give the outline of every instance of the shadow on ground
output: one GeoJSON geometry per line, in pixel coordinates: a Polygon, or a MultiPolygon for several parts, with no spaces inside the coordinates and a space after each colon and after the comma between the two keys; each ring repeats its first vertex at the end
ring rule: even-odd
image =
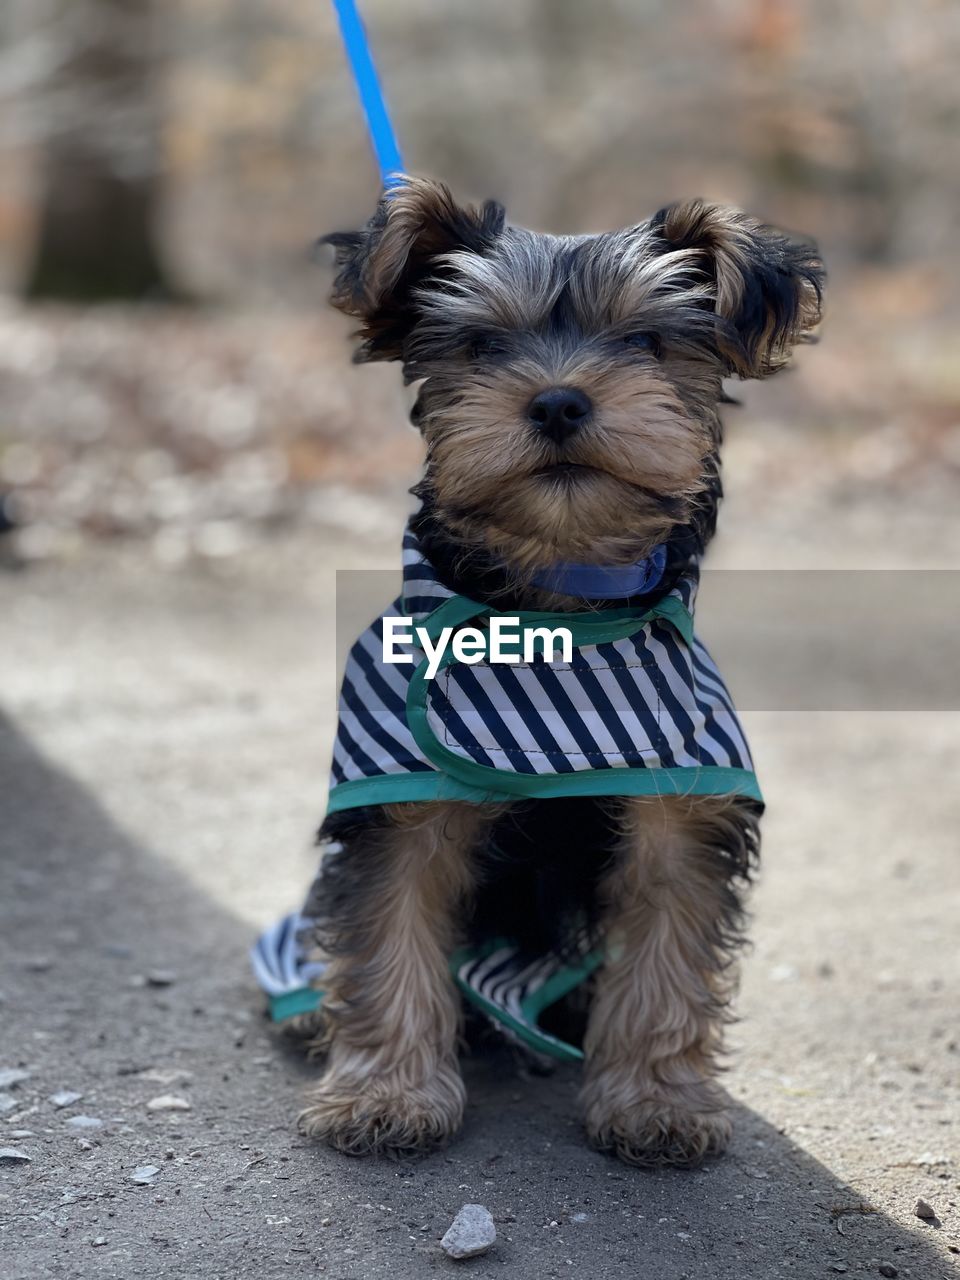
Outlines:
{"type": "Polygon", "coordinates": [[[0,944],[3,950],[1,1067],[21,1067],[31,1074],[9,1091],[16,1105],[0,1118],[0,1145],[16,1146],[32,1163],[0,1170],[3,1271],[8,1280],[60,1277],[238,1276],[420,1277],[465,1268],[475,1277],[655,1276],[660,1280],[878,1275],[881,1263],[922,1280],[951,1275],[935,1247],[863,1204],[862,1197],[753,1112],[741,1109],[733,1151],[727,1158],[695,1174],[634,1172],[584,1148],[576,1118],[574,1072],[528,1081],[511,1072],[506,1052],[466,1064],[472,1097],[463,1134],[447,1151],[414,1163],[351,1160],[300,1141],[292,1125],[306,1068],[279,1051],[262,1019],[244,959],[249,929],[128,838],[85,790],[35,752],[10,722],[0,718],[0,944]],[[436,1241],[465,1201],[485,1202],[498,1222],[495,1250],[465,1265],[446,1260],[436,1241]],[[190,1101],[190,1110],[148,1111],[147,1101],[170,1093],[190,1101]],[[143,980],[157,965],[177,970],[173,985],[153,987],[143,980]],[[57,1111],[47,1097],[62,1088],[83,1093],[81,1101],[57,1111]],[[136,1166],[158,1166],[152,1186],[130,1180],[136,1166]],[[82,1114],[102,1123],[79,1129],[69,1121],[82,1114]]]}

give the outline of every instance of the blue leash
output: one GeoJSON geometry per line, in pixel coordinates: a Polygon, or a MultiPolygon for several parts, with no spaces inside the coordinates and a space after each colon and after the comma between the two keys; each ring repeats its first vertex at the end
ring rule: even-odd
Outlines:
{"type": "Polygon", "coordinates": [[[388,189],[401,183],[404,168],[402,158],[372,58],[366,33],[354,0],[333,0],[339,21],[342,37],[366,118],[369,134],[376,156],[384,188],[388,189]]]}

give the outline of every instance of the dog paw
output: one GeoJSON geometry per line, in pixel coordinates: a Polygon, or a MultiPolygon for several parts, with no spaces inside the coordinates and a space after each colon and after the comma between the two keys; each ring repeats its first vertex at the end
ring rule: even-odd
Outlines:
{"type": "Polygon", "coordinates": [[[396,1157],[421,1153],[442,1145],[460,1127],[465,1101],[465,1090],[459,1075],[452,1071],[438,1071],[428,1084],[420,1088],[392,1087],[388,1079],[370,1080],[361,1083],[325,1078],[308,1095],[307,1105],[299,1118],[299,1129],[307,1136],[324,1141],[343,1153],[351,1155],[384,1154],[396,1157]]]}
{"type": "Polygon", "coordinates": [[[694,1108],[687,1103],[652,1097],[639,1099],[611,1113],[601,1113],[596,1109],[587,1112],[587,1138],[596,1149],[614,1154],[625,1163],[640,1167],[663,1167],[694,1168],[710,1157],[720,1155],[726,1149],[732,1133],[731,1120],[720,1099],[701,1108],[694,1108]]]}

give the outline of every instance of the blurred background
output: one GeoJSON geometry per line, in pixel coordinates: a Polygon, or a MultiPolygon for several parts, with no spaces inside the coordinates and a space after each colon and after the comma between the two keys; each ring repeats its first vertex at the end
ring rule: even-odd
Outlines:
{"type": "MultiPolygon", "coordinates": [[[[735,1153],[716,1178],[623,1182],[580,1143],[572,1078],[474,1091],[468,1137],[415,1178],[302,1149],[292,1136],[301,1080],[269,1040],[244,954],[257,929],[304,900],[334,734],[336,570],[394,568],[420,449],[395,366],[351,366],[348,321],[328,310],[329,266],[309,260],[318,233],[361,224],[373,210],[379,183],[328,0],[4,0],[0,13],[0,897],[0,1079],[0,1141],[24,1148],[18,1168],[0,1170],[22,1246],[10,1276],[118,1274],[194,1274],[202,1256],[209,1274],[342,1275],[348,1253],[377,1275],[425,1275],[436,1260],[402,1224],[439,1236],[468,1195],[508,1216],[507,1275],[588,1273],[682,1275],[867,1274],[955,1277],[959,1176],[956,712],[746,710],[744,716],[766,797],[765,854],[727,1084],[740,1104],[735,1153]],[[148,1160],[174,1193],[131,1195],[130,1172],[148,1160]],[[933,1203],[946,1229],[918,1223],[915,1196],[933,1203]],[[54,1109],[63,1089],[87,1114],[54,1109]]],[[[730,388],[744,403],[727,411],[726,500],[709,566],[769,569],[960,568],[960,5],[950,0],[360,0],[409,168],[447,180],[463,198],[499,197],[516,223],[572,232],[631,224],[680,196],[728,201],[819,240],[831,274],[822,341],[769,383],[730,388]]],[[[934,693],[950,679],[895,584],[875,626],[855,627],[835,592],[791,597],[792,575],[777,574],[780,627],[800,609],[797,679],[818,694],[822,669],[896,626],[934,693]]],[[[712,645],[718,621],[705,593],[697,624],[712,645]]],[[[720,634],[717,655],[742,654],[737,624],[720,634]]],[[[955,601],[933,597],[955,649],[955,601]]]]}
{"type": "MultiPolygon", "coordinates": [[[[136,539],[163,565],[197,557],[226,562],[260,536],[311,525],[368,498],[404,492],[419,457],[394,370],[350,370],[345,325],[324,310],[328,270],[308,260],[317,233],[362,222],[373,209],[378,181],[329,4],[273,0],[8,0],[0,17],[0,483],[21,558],[69,556],[88,540],[136,539]]],[[[693,0],[681,5],[658,0],[489,0],[368,0],[363,7],[409,169],[442,177],[465,197],[500,197],[513,220],[540,229],[582,231],[635,222],[671,199],[695,194],[733,203],[819,239],[831,273],[825,343],[769,388],[747,389],[747,411],[732,415],[737,483],[775,514],[788,484],[794,516],[841,504],[855,523],[895,510],[909,525],[952,503],[960,466],[960,256],[955,249],[960,190],[960,7],[945,0],[693,0]]]]}

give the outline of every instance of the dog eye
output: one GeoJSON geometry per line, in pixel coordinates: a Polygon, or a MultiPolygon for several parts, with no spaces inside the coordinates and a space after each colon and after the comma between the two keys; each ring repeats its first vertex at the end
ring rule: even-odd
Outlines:
{"type": "Polygon", "coordinates": [[[648,332],[638,332],[625,335],[623,339],[624,345],[636,349],[648,351],[657,358],[660,354],[661,346],[658,335],[648,332]]]}
{"type": "Polygon", "coordinates": [[[506,340],[502,336],[495,334],[478,334],[471,340],[469,349],[471,358],[476,359],[487,358],[505,354],[507,350],[506,340]]]}

